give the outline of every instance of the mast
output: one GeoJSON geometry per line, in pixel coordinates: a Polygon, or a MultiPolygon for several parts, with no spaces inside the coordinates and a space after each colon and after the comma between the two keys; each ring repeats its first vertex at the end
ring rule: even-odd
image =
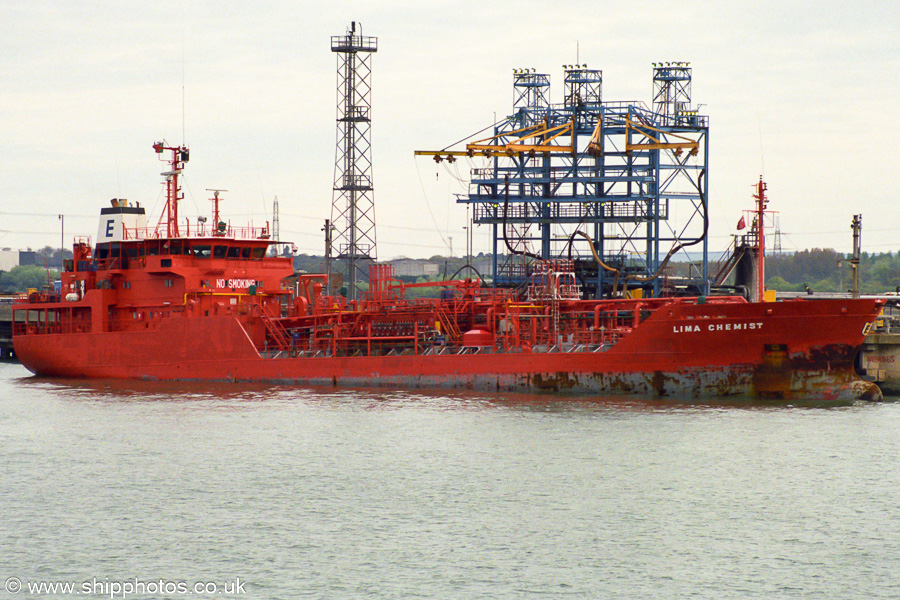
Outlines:
{"type": "Polygon", "coordinates": [[[280,229],[279,206],[277,197],[275,195],[273,205],[273,240],[277,242],[280,241],[280,229]]]}
{"type": "Polygon", "coordinates": [[[172,151],[172,156],[168,160],[171,169],[160,174],[166,178],[166,206],[155,231],[158,235],[165,217],[166,237],[179,237],[178,220],[178,203],[183,197],[179,183],[179,177],[184,167],[184,163],[189,161],[189,149],[184,146],[167,146],[165,141],[153,143],[153,148],[160,156],[165,151],[172,151]]]}
{"type": "Polygon", "coordinates": [[[853,232],[853,254],[851,259],[852,279],[852,298],[856,299],[859,298],[859,271],[861,248],[861,214],[855,214],[853,218],[851,227],[853,232]]]}
{"type": "Polygon", "coordinates": [[[221,199],[219,194],[222,192],[226,192],[229,190],[208,188],[207,191],[213,192],[213,197],[209,199],[213,204],[213,233],[223,233],[225,229],[225,224],[221,222],[220,213],[220,203],[221,199]]]}
{"type": "Polygon", "coordinates": [[[765,265],[764,267],[765,260],[764,221],[765,209],[768,201],[765,195],[767,187],[761,176],[756,186],[757,192],[753,197],[757,200],[756,231],[758,239],[757,282],[757,302],[763,302],[765,297],[765,265]]]}

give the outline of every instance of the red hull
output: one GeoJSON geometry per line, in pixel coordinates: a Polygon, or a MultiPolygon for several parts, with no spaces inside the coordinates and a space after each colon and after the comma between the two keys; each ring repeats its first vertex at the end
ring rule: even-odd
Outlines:
{"type": "Polygon", "coordinates": [[[137,331],[27,335],[15,337],[15,350],[22,363],[35,374],[48,376],[185,380],[231,380],[362,386],[442,387],[499,390],[530,390],[595,394],[620,392],[691,398],[707,396],[747,395],[787,399],[802,398],[834,400],[881,398],[877,386],[860,381],[854,373],[854,358],[868,327],[881,308],[874,299],[767,303],[673,304],[660,306],[629,334],[607,350],[581,351],[563,346],[550,351],[499,352],[494,348],[462,348],[451,353],[396,356],[292,356],[285,351],[272,358],[260,353],[244,326],[233,316],[168,318],[155,330],[137,331]]]}

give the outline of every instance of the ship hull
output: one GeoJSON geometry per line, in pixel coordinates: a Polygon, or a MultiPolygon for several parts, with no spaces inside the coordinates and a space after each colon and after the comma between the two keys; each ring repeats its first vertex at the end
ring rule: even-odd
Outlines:
{"type": "Polygon", "coordinates": [[[662,397],[693,398],[742,395],[766,398],[840,400],[881,399],[877,386],[859,380],[854,371],[855,355],[879,309],[872,301],[804,301],[763,304],[680,304],[661,307],[613,347],[587,351],[562,346],[544,351],[498,352],[493,348],[468,347],[452,353],[387,356],[293,356],[285,351],[271,356],[259,353],[241,323],[231,315],[170,319],[156,330],[100,333],[26,335],[15,338],[15,351],[24,365],[35,374],[47,376],[171,380],[231,380],[316,385],[376,386],[553,392],[579,395],[629,393],[662,397]]]}

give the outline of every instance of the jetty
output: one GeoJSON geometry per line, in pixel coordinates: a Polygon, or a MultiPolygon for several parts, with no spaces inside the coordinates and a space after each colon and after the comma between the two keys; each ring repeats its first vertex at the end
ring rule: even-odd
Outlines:
{"type": "Polygon", "coordinates": [[[882,316],[876,320],[866,338],[859,355],[859,367],[865,379],[875,382],[886,394],[900,394],[900,315],[895,307],[887,306],[882,316]]]}
{"type": "Polygon", "coordinates": [[[0,296],[0,358],[5,360],[14,358],[14,354],[12,342],[12,303],[14,298],[10,296],[0,296]]]}

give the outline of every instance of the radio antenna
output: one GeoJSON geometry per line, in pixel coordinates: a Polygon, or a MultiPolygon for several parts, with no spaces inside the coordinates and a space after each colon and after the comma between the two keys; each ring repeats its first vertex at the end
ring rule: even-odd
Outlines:
{"type": "Polygon", "coordinates": [[[186,56],[185,47],[185,35],[183,31],[182,60],[182,145],[186,145],[185,122],[185,76],[186,66],[185,68],[186,61],[185,54],[186,56]]]}

